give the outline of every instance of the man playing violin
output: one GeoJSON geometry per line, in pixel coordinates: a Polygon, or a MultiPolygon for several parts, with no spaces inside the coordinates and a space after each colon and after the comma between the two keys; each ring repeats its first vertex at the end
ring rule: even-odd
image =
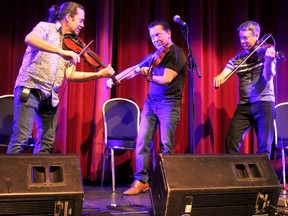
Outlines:
{"type": "Polygon", "coordinates": [[[25,41],[27,48],[23,58],[23,62],[16,80],[14,92],[14,119],[13,132],[8,146],[7,153],[12,154],[23,153],[23,145],[27,144],[32,132],[35,118],[37,117],[36,121],[37,135],[37,143],[34,149],[34,153],[45,154],[51,153],[55,136],[57,117],[57,109],[59,102],[58,90],[62,84],[64,77],[69,81],[86,81],[100,78],[109,77],[115,72],[110,65],[97,73],[83,72],[77,72],[75,64],[80,62],[80,56],[76,53],[70,50],[64,50],[62,47],[63,36],[68,33],[72,33],[78,35],[80,31],[84,26],[85,13],[82,5],[72,2],[65,2],[60,7],[52,6],[49,11],[50,15],[48,22],[39,22],[26,37],[25,41]]]}
{"type": "Polygon", "coordinates": [[[270,47],[266,50],[264,58],[249,59],[241,65],[243,57],[248,55],[255,47],[257,45],[260,34],[260,27],[258,23],[253,21],[246,21],[238,27],[240,42],[244,50],[230,60],[222,72],[214,78],[214,87],[217,88],[221,86],[226,80],[227,75],[240,64],[241,64],[239,68],[236,72],[239,78],[239,91],[240,99],[231,121],[226,138],[226,153],[239,153],[239,150],[245,135],[251,127],[254,127],[257,137],[257,153],[262,154],[266,154],[270,157],[271,148],[274,136],[273,127],[273,122],[275,114],[274,106],[275,98],[274,93],[273,78],[276,73],[276,69],[275,50],[273,46],[270,47]]]}
{"type": "MultiPolygon", "coordinates": [[[[174,141],[174,134],[180,118],[180,106],[182,98],[182,93],[185,79],[186,65],[186,57],[184,51],[172,42],[170,26],[167,22],[160,22],[156,21],[148,25],[150,37],[154,46],[158,51],[164,47],[169,47],[168,52],[165,51],[165,56],[159,56],[162,58],[159,64],[152,58],[138,65],[128,68],[116,76],[117,80],[129,79],[141,73],[149,82],[149,90],[141,114],[140,130],[137,138],[136,151],[136,171],[134,175],[134,181],[130,188],[123,193],[127,195],[136,195],[149,189],[148,164],[150,152],[150,144],[153,138],[158,124],[160,131],[160,136],[161,144],[160,149],[162,154],[173,153],[174,141]]],[[[108,78],[107,86],[111,88],[113,84],[112,80],[108,78]]]]}

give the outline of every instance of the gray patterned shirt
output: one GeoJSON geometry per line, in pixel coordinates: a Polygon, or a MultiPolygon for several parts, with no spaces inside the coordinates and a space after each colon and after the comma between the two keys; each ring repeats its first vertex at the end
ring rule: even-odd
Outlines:
{"type": "MultiPolygon", "coordinates": [[[[32,47],[28,46],[24,55],[21,67],[15,84],[15,88],[19,86],[23,86],[28,88],[32,88],[39,89],[44,93],[47,98],[52,95],[52,104],[54,107],[58,105],[59,102],[58,91],[63,81],[67,63],[61,56],[52,53],[40,51],[32,47]]],[[[39,22],[32,31],[47,42],[57,47],[62,48],[62,44],[61,25],[59,22],[55,23],[39,22]]]]}

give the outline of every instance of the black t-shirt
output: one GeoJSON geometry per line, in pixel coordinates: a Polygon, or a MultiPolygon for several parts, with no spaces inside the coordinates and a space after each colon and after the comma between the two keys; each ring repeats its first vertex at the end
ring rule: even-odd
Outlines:
{"type": "MultiPolygon", "coordinates": [[[[166,86],[160,85],[150,82],[149,86],[148,97],[153,100],[179,100],[182,98],[182,94],[185,80],[186,72],[186,57],[184,51],[176,45],[174,44],[169,47],[169,50],[158,66],[153,70],[153,76],[163,76],[165,68],[168,68],[178,73],[178,75],[174,78],[170,84],[166,86]]],[[[152,58],[150,62],[146,62],[143,66],[150,66],[152,58]]]]}

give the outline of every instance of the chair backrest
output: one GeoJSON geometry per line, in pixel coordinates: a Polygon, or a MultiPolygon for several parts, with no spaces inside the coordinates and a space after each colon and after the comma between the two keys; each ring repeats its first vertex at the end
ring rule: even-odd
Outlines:
{"type": "Polygon", "coordinates": [[[14,111],[14,95],[12,94],[8,94],[10,95],[4,95],[0,96],[0,137],[10,137],[11,133],[12,135],[12,130],[14,111]]]}
{"type": "Polygon", "coordinates": [[[140,114],[140,110],[137,104],[131,100],[123,98],[114,98],[108,100],[103,104],[102,109],[104,125],[104,141],[106,145],[109,139],[122,140],[136,140],[139,130],[140,114]]]}
{"type": "Polygon", "coordinates": [[[282,102],[284,103],[280,103],[275,106],[276,116],[274,121],[275,137],[276,144],[278,144],[279,141],[288,141],[288,102],[282,102]]]}

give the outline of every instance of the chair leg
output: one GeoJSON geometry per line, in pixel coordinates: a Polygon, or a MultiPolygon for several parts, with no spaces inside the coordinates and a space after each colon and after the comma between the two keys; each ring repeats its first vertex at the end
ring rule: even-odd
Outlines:
{"type": "Polygon", "coordinates": [[[108,151],[110,150],[105,147],[103,157],[102,169],[101,184],[102,189],[103,187],[105,173],[105,169],[106,159],[107,151],[108,151]]]}
{"type": "Polygon", "coordinates": [[[283,147],[281,148],[282,164],[282,169],[283,181],[283,185],[285,191],[286,188],[286,164],[285,155],[285,151],[283,147]]]}
{"type": "Polygon", "coordinates": [[[276,145],[274,151],[274,155],[273,166],[275,171],[276,171],[277,159],[277,149],[276,145]]]}
{"type": "Polygon", "coordinates": [[[115,192],[115,168],[114,155],[114,151],[111,147],[110,151],[111,149],[111,165],[112,179],[112,192],[115,192]]]}

